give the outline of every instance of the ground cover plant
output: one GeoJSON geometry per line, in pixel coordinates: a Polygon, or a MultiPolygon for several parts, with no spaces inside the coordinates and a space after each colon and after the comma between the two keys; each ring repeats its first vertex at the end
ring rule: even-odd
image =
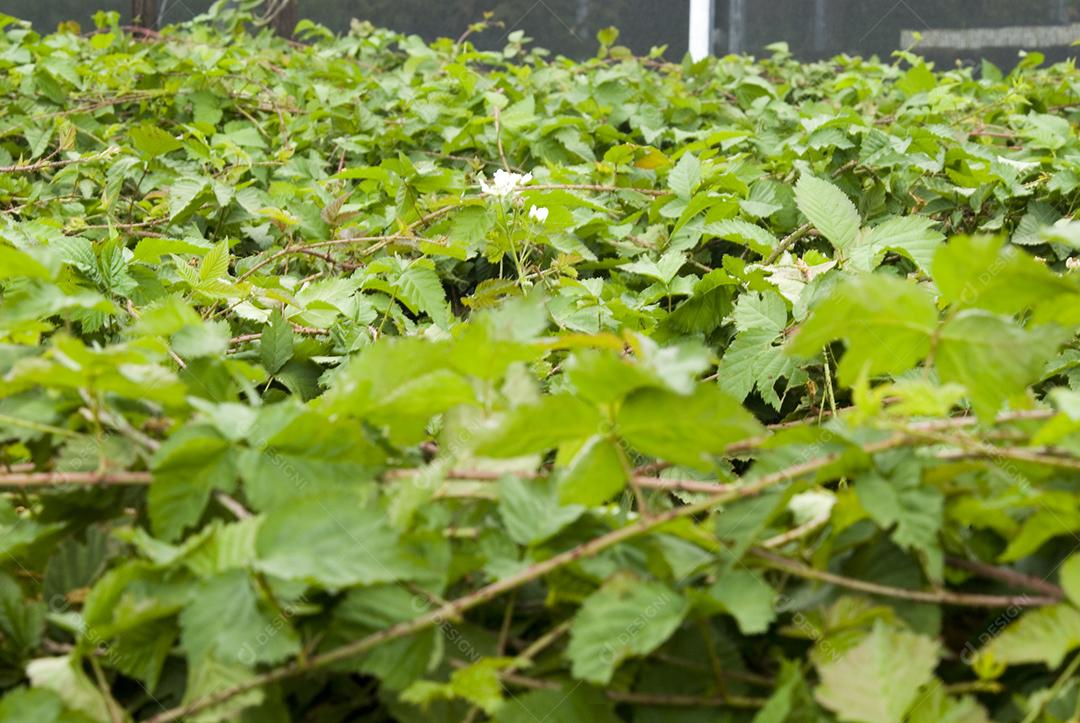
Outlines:
{"type": "Polygon", "coordinates": [[[43,34],[0,16],[0,549],[0,720],[23,721],[831,721],[1068,721],[1080,712],[1080,371],[1076,332],[1080,321],[1078,77],[1071,63],[1046,68],[1034,52],[1007,75],[993,67],[935,70],[915,55],[799,64],[778,45],[770,57],[677,62],[629,56],[606,30],[595,59],[579,64],[546,55],[512,32],[502,52],[477,52],[465,38],[428,44],[359,23],[343,38],[301,22],[297,43],[245,30],[244,13],[223,8],[186,26],[132,36],[103,13],[95,30],[43,34]]]}

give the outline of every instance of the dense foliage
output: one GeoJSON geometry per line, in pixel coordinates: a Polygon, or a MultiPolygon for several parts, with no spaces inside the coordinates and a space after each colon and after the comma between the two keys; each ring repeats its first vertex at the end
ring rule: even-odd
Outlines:
{"type": "Polygon", "coordinates": [[[799,65],[779,46],[771,58],[672,63],[629,57],[605,31],[597,58],[580,65],[531,52],[515,34],[501,53],[443,40],[430,46],[361,24],[343,38],[304,23],[305,46],[243,31],[242,17],[226,13],[148,42],[125,34],[104,14],[97,33],[41,36],[11,18],[0,18],[0,487],[2,721],[756,721],[1066,721],[1080,712],[1080,557],[1074,554],[1080,529],[1080,275],[1077,73],[1070,64],[1044,68],[1034,53],[1005,78],[991,66],[938,73],[910,54],[885,65],[847,58],[799,65]]]}

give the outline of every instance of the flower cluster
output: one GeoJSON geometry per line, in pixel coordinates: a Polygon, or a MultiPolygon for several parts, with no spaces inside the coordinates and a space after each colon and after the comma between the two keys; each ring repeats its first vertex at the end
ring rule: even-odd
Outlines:
{"type": "Polygon", "coordinates": [[[530,182],[533,177],[531,173],[519,174],[499,169],[495,172],[492,183],[488,184],[483,176],[480,177],[480,185],[483,193],[500,199],[506,199],[516,194],[520,188],[530,182]]]}
{"type": "Polygon", "coordinates": [[[549,209],[545,207],[538,207],[534,205],[530,207],[528,214],[529,218],[542,225],[546,222],[549,214],[549,209]]]}

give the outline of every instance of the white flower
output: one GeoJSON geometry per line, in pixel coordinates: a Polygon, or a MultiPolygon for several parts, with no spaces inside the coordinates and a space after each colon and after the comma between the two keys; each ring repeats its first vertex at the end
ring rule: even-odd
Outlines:
{"type": "Polygon", "coordinates": [[[499,169],[495,172],[492,184],[490,186],[481,174],[480,181],[481,190],[484,194],[496,197],[501,199],[505,199],[515,194],[519,188],[530,182],[533,178],[531,173],[519,174],[499,169]]]}
{"type": "Polygon", "coordinates": [[[529,218],[542,225],[545,224],[549,214],[549,208],[543,207],[531,206],[528,213],[529,218]]]}
{"type": "Polygon", "coordinates": [[[1065,265],[1068,270],[1073,271],[1080,269],[1080,258],[1071,257],[1066,259],[1065,265]]]}
{"type": "Polygon", "coordinates": [[[833,506],[836,502],[836,495],[826,490],[814,490],[794,495],[789,502],[788,508],[794,515],[797,526],[829,515],[833,506]]]}

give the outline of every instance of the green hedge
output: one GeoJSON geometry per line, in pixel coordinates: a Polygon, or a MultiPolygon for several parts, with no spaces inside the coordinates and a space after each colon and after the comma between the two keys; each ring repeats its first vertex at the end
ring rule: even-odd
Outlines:
{"type": "Polygon", "coordinates": [[[850,58],[800,65],[781,50],[759,62],[733,57],[679,65],[629,56],[605,30],[597,58],[581,64],[533,52],[512,35],[500,53],[446,40],[430,45],[362,25],[340,38],[305,22],[305,46],[243,31],[241,15],[222,13],[211,24],[173,27],[154,42],[124,34],[106,14],[97,33],[40,35],[0,18],[0,550],[0,720],[25,721],[789,721],[1065,721],[1077,716],[1080,633],[1080,349],[1077,76],[1071,64],[1043,68],[1036,53],[1005,78],[991,66],[938,72],[911,54],[884,65],[850,58]]]}

